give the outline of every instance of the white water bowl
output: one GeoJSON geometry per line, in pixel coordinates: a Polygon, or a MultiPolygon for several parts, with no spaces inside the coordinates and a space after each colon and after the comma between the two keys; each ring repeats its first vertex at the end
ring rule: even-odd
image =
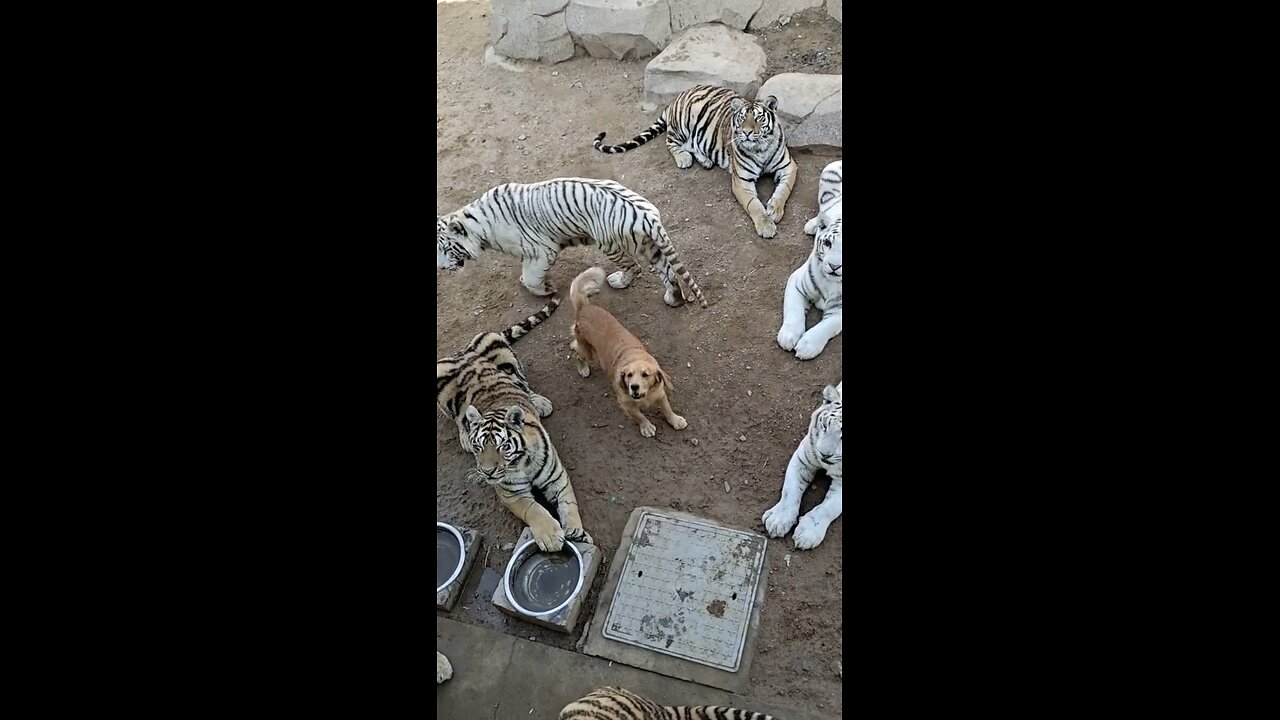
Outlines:
{"type": "Polygon", "coordinates": [[[516,549],[507,565],[503,580],[507,599],[518,612],[531,617],[544,617],[553,615],[571,603],[581,593],[584,577],[583,559],[581,553],[571,541],[566,540],[561,552],[549,553],[541,551],[534,540],[529,540],[516,549]]]}
{"type": "Polygon", "coordinates": [[[451,525],[437,521],[437,576],[438,584],[436,592],[439,593],[455,581],[463,569],[466,558],[465,543],[460,531],[451,525]],[[456,563],[445,582],[439,584],[441,556],[442,551],[446,554],[444,560],[446,564],[455,552],[457,556],[456,563]]]}

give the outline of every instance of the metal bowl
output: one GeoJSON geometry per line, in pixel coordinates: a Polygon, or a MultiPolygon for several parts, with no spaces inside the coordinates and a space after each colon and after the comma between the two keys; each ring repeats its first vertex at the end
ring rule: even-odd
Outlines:
{"type": "Polygon", "coordinates": [[[533,617],[543,617],[552,615],[564,608],[581,592],[584,578],[582,555],[572,542],[566,540],[561,551],[553,553],[542,552],[533,540],[529,540],[516,549],[507,565],[503,581],[507,599],[518,612],[533,617]]]}
{"type": "Polygon", "coordinates": [[[437,577],[437,593],[443,590],[456,580],[463,568],[465,560],[465,542],[459,530],[449,524],[437,521],[437,553],[436,557],[437,577]],[[441,575],[448,567],[454,556],[456,556],[456,563],[444,582],[440,582],[441,575]]]}

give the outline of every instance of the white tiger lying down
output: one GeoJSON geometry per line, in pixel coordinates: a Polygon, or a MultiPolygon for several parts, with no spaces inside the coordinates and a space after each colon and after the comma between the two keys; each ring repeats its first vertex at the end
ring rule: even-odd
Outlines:
{"type": "Polygon", "coordinates": [[[821,353],[829,341],[842,332],[842,161],[836,161],[825,167],[820,178],[818,215],[807,222],[804,229],[806,233],[815,235],[814,247],[806,263],[796,270],[788,280],[784,295],[783,322],[777,337],[778,344],[785,350],[793,350],[799,360],[812,359],[821,353]],[[823,312],[823,319],[811,329],[805,331],[805,312],[812,305],[823,312]]]}
{"type": "Polygon", "coordinates": [[[655,207],[641,196],[611,179],[560,178],[532,184],[511,183],[497,186],[464,207],[437,219],[437,268],[451,272],[462,268],[466,260],[478,258],[482,251],[492,249],[522,260],[522,282],[532,294],[543,296],[555,293],[545,277],[561,251],[572,246],[596,244],[621,270],[608,276],[609,285],[620,290],[630,285],[642,267],[651,266],[666,288],[664,301],[673,308],[696,298],[704,308],[708,306],[701,290],[680,261],[655,207]]]}
{"type": "Polygon", "coordinates": [[[453,674],[453,670],[451,665],[447,658],[437,650],[437,685],[451,678],[453,674]]]}
{"type": "Polygon", "coordinates": [[[793,454],[787,469],[780,502],[764,513],[762,518],[770,536],[783,537],[796,524],[799,513],[801,497],[819,469],[824,470],[830,479],[830,487],[824,500],[801,519],[794,533],[795,548],[800,549],[812,549],[821,543],[829,526],[842,513],[842,382],[835,387],[828,386],[823,389],[824,403],[812,414],[809,430],[793,454]]]}

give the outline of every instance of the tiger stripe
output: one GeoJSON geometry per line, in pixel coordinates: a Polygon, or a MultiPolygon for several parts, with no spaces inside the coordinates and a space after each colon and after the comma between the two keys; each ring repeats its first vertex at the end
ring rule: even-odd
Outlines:
{"type": "Polygon", "coordinates": [[[595,690],[584,697],[565,706],[558,715],[560,720],[780,720],[771,715],[721,706],[663,706],[625,689],[614,687],[606,687],[595,690]]]}

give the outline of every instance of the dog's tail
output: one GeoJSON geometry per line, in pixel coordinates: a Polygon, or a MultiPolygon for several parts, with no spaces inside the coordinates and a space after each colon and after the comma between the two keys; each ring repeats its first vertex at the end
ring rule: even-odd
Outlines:
{"type": "Polygon", "coordinates": [[[599,267],[591,267],[578,275],[572,282],[570,289],[570,297],[574,310],[575,316],[580,311],[581,307],[587,303],[589,298],[599,292],[601,286],[605,279],[605,271],[599,267]]]}

